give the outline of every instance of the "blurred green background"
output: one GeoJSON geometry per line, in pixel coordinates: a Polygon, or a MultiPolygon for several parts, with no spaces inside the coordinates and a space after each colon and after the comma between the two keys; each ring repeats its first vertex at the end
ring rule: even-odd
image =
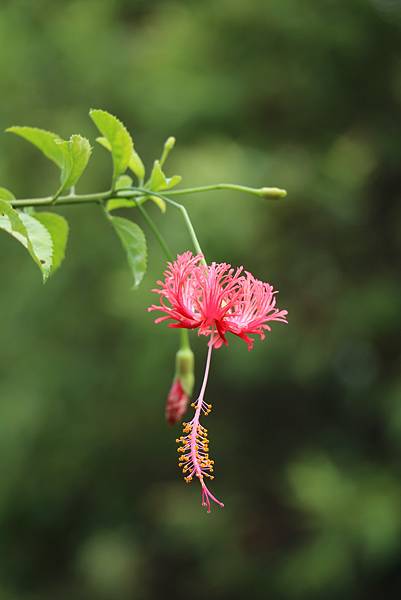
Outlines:
{"type": "MultiPolygon", "coordinates": [[[[40,126],[66,136],[79,132],[93,140],[97,134],[87,115],[89,107],[104,108],[118,115],[133,133],[138,150],[150,165],[168,134],[178,138],[166,171],[183,175],[186,186],[224,181],[287,187],[288,199],[275,203],[221,191],[185,199],[208,258],[241,264],[280,290],[278,306],[289,310],[289,326],[276,324],[268,340],[249,353],[238,339],[215,353],[207,397],[215,405],[208,424],[217,473],[212,488],[227,508],[204,514],[197,485],[185,486],[176,465],[175,431],[164,424],[164,401],[171,382],[178,335],[164,327],[155,327],[145,308],[154,300],[150,291],[163,268],[163,256],[150,236],[149,272],[140,291],[133,293],[124,255],[101,211],[93,207],[63,208],[71,226],[68,254],[62,269],[46,286],[22,247],[1,233],[0,438],[0,600],[137,600],[165,597],[203,599],[368,599],[401,597],[401,492],[400,267],[401,213],[400,205],[401,3],[395,0],[205,0],[201,2],[126,0],[2,0],[0,11],[0,128],[15,124],[40,126]]],[[[57,170],[26,143],[5,133],[0,140],[0,183],[20,197],[49,194],[56,188],[57,170]]],[[[81,193],[107,189],[110,175],[109,157],[99,146],[80,185],[81,193]]],[[[171,209],[164,218],[154,205],[151,212],[177,252],[191,244],[178,214],[171,209]]],[[[193,336],[199,385],[205,353],[205,340],[193,336]]]]}

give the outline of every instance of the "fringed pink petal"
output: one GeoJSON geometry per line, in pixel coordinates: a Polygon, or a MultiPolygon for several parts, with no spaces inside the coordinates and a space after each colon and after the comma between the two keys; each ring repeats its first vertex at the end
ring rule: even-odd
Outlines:
{"type": "Polygon", "coordinates": [[[161,289],[152,290],[159,295],[160,304],[149,307],[149,311],[157,310],[166,313],[154,322],[158,323],[168,320],[174,321],[168,325],[174,328],[198,329],[199,335],[212,336],[212,346],[217,348],[228,344],[226,334],[231,333],[239,337],[252,349],[254,341],[249,335],[259,336],[262,341],[265,337],[265,330],[270,331],[270,327],[267,323],[273,321],[287,323],[287,311],[276,308],[276,292],[270,284],[262,282],[241,267],[235,270],[227,263],[213,263],[208,266],[202,264],[203,257],[199,255],[194,256],[190,251],[176,257],[176,261],[168,263],[163,280],[157,282],[161,289]]]}

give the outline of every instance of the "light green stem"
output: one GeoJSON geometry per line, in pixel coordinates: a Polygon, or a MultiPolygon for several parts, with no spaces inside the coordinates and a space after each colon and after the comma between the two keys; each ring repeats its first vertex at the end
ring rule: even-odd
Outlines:
{"type": "Polygon", "coordinates": [[[189,338],[189,334],[187,329],[182,328],[180,331],[180,335],[181,341],[180,348],[183,349],[191,349],[190,344],[189,338]]]}
{"type": "MultiPolygon", "coordinates": [[[[169,261],[173,261],[174,259],[173,255],[165,240],[160,231],[154,222],[148,214],[147,210],[140,204],[137,204],[137,206],[147,224],[152,231],[164,252],[169,261]]],[[[190,349],[189,333],[187,329],[181,329],[180,332],[180,349],[190,349]]]]}
{"type": "Polygon", "coordinates": [[[184,195],[219,190],[228,190],[246,193],[264,198],[275,199],[280,199],[286,197],[287,193],[286,190],[274,187],[253,188],[251,187],[234,184],[224,183],[217,184],[174,190],[168,191],[169,195],[184,195]]]}
{"type": "Polygon", "coordinates": [[[162,235],[154,222],[148,214],[146,210],[142,205],[137,203],[137,206],[143,217],[146,222],[156,238],[164,252],[169,261],[173,261],[174,259],[173,255],[162,235]]]}
{"type": "Polygon", "coordinates": [[[162,198],[169,204],[179,209],[182,214],[195,249],[196,253],[201,254],[204,258],[204,254],[199,243],[198,239],[187,210],[183,205],[176,202],[172,200],[165,196],[162,198]]]}
{"type": "MultiPolygon", "coordinates": [[[[64,205],[74,205],[104,202],[112,197],[111,192],[107,191],[108,192],[103,192],[81,195],[71,194],[58,197],[54,203],[54,196],[51,196],[39,198],[12,200],[11,204],[14,208],[33,207],[48,206],[53,205],[57,206],[64,205]]],[[[132,193],[131,195],[128,197],[132,197],[132,193]]]]}
{"type": "MultiPolygon", "coordinates": [[[[190,218],[187,209],[182,205],[172,200],[163,194],[153,191],[152,190],[151,195],[159,197],[167,203],[179,209],[182,214],[195,249],[196,253],[203,256],[202,263],[206,264],[203,253],[190,218]]],[[[144,194],[149,193],[147,189],[136,188],[136,190],[144,194]]]]}

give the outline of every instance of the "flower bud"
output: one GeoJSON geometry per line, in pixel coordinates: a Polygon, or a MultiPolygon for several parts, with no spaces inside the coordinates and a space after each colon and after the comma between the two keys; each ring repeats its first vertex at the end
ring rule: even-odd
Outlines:
{"type": "Polygon", "coordinates": [[[179,379],[174,379],[173,383],[169,392],[167,399],[165,413],[166,419],[169,425],[173,425],[181,420],[187,409],[189,402],[189,397],[184,391],[182,387],[181,383],[179,379]]]}
{"type": "Polygon", "coordinates": [[[168,156],[173,148],[174,148],[176,140],[173,136],[170,136],[166,141],[164,145],[162,155],[160,159],[160,165],[162,168],[168,156]]]}
{"type": "Polygon", "coordinates": [[[278,188],[264,187],[259,189],[259,193],[262,198],[271,199],[278,199],[283,198],[287,196],[287,194],[286,190],[278,188]]]}
{"type": "Polygon", "coordinates": [[[192,392],[194,383],[194,357],[192,351],[188,348],[178,350],[176,357],[176,373],[170,390],[167,398],[165,414],[167,422],[172,425],[181,420],[187,409],[192,392]]]}
{"type": "Polygon", "coordinates": [[[166,150],[166,151],[170,152],[173,148],[175,145],[176,140],[175,137],[171,136],[166,140],[164,147],[166,150]]]}

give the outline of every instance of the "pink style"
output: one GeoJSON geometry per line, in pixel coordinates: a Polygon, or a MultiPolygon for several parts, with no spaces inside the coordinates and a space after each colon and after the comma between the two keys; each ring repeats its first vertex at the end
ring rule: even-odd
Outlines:
{"type": "Polygon", "coordinates": [[[270,331],[269,321],[287,322],[287,311],[276,308],[276,293],[270,284],[261,282],[241,267],[233,269],[230,264],[213,262],[210,266],[204,265],[202,255],[193,256],[189,251],[177,257],[176,261],[169,263],[164,275],[164,281],[157,282],[161,289],[152,290],[160,296],[160,305],[153,305],[147,310],[151,311],[158,310],[166,314],[156,319],[156,323],[173,320],[168,326],[178,328],[197,329],[200,335],[212,336],[213,347],[218,348],[223,344],[228,345],[226,334],[231,333],[243,339],[251,351],[254,341],[249,335],[259,335],[261,339],[265,339],[265,330],[270,331]]]}

